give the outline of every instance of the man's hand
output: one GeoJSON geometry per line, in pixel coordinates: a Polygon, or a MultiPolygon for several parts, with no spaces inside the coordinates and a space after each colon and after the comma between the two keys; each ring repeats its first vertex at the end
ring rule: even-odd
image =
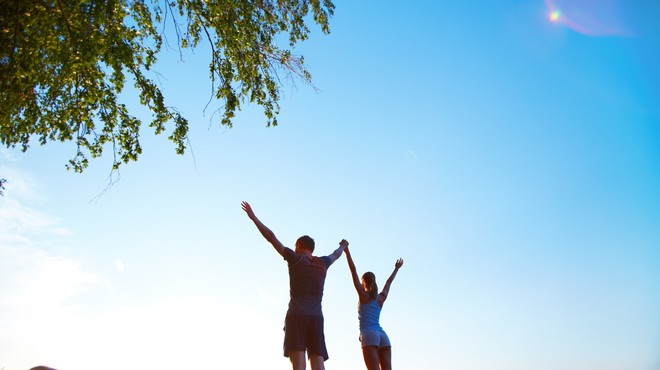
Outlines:
{"type": "Polygon", "coordinates": [[[275,234],[258,219],[255,215],[251,207],[248,202],[243,201],[241,204],[242,208],[248,216],[254,223],[259,231],[262,235],[268,242],[272,244],[276,251],[282,256],[285,248],[280,241],[276,238],[275,234]]]}
{"type": "Polygon", "coordinates": [[[404,262],[403,259],[399,258],[395,263],[395,267],[397,270],[402,267],[404,262]]]}
{"type": "Polygon", "coordinates": [[[349,244],[345,239],[342,239],[339,244],[339,245],[345,249],[347,249],[349,244]]]}
{"type": "Polygon", "coordinates": [[[241,204],[242,208],[246,213],[250,219],[252,219],[256,216],[255,215],[249,203],[245,201],[244,200],[241,204]]]}

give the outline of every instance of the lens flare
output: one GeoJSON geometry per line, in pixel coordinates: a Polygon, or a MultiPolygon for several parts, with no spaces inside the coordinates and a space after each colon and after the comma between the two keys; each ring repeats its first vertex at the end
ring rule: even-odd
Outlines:
{"type": "Polygon", "coordinates": [[[629,34],[624,19],[622,10],[626,9],[627,4],[625,0],[545,0],[546,7],[548,12],[548,20],[553,23],[558,24],[581,34],[591,36],[624,36],[629,34]]]}
{"type": "Polygon", "coordinates": [[[560,18],[561,15],[559,10],[554,10],[550,12],[549,16],[549,20],[554,23],[555,23],[559,22],[560,18]]]}

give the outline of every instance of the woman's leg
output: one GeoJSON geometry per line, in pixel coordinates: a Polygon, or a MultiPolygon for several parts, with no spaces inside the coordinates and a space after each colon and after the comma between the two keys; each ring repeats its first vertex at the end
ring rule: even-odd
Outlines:
{"type": "Polygon", "coordinates": [[[380,364],[380,369],[383,370],[390,370],[392,369],[391,362],[391,347],[387,346],[389,347],[381,347],[378,351],[378,356],[380,364]]]}
{"type": "Polygon", "coordinates": [[[362,348],[364,360],[368,370],[379,370],[379,354],[378,350],[376,346],[366,346],[362,348]]]}

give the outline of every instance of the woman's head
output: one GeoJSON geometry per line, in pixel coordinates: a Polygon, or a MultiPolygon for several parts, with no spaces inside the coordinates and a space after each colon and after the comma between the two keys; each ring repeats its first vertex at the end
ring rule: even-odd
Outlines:
{"type": "Polygon", "coordinates": [[[376,299],[376,298],[378,294],[378,288],[376,282],[375,274],[372,272],[367,272],[362,275],[362,284],[365,290],[368,292],[371,299],[376,299]]]}

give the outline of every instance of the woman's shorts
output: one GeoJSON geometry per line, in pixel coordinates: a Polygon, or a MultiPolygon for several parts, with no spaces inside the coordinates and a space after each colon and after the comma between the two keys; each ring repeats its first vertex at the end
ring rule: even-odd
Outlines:
{"type": "Polygon", "coordinates": [[[382,330],[365,330],[360,332],[360,341],[363,347],[371,346],[375,346],[379,348],[384,347],[391,347],[390,341],[386,333],[382,330]]]}
{"type": "Polygon", "coordinates": [[[293,351],[306,351],[310,355],[317,355],[321,356],[326,360],[329,358],[324,337],[324,321],[322,316],[298,315],[300,316],[286,316],[284,332],[285,330],[284,349],[284,356],[289,357],[289,353],[293,351]]]}

